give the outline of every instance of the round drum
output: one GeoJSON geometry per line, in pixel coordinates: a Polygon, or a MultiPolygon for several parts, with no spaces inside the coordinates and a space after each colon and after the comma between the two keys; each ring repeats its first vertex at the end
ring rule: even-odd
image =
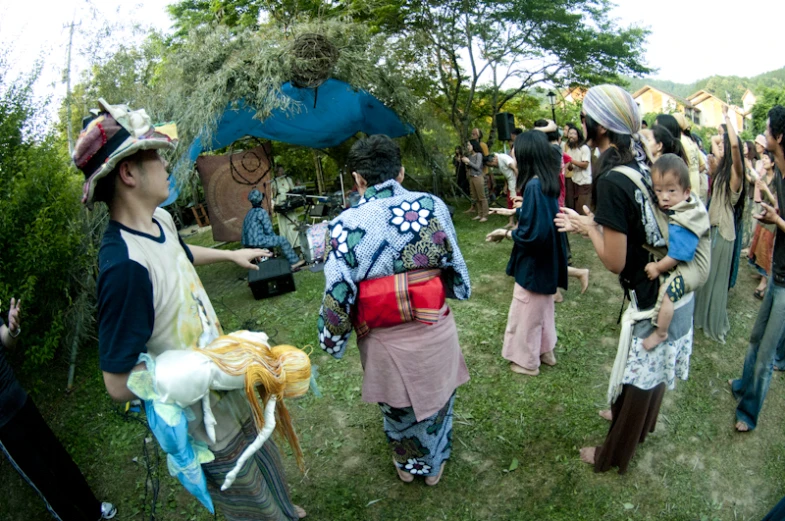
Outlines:
{"type": "Polygon", "coordinates": [[[304,259],[309,264],[317,262],[321,262],[324,258],[326,243],[326,235],[328,231],[328,220],[308,226],[305,230],[300,232],[300,242],[304,259]]]}

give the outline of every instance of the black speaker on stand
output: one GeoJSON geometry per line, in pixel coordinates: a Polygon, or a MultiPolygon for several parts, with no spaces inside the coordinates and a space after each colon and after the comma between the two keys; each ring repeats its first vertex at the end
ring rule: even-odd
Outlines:
{"type": "Polygon", "coordinates": [[[512,131],[515,127],[515,121],[513,113],[497,113],[495,117],[498,136],[499,141],[510,141],[512,131]]]}

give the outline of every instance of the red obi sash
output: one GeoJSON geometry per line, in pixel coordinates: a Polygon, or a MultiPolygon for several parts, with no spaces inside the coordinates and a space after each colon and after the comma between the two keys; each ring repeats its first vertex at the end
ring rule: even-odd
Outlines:
{"type": "Polygon", "coordinates": [[[358,294],[352,319],[358,338],[365,337],[373,328],[390,327],[415,320],[427,324],[437,323],[439,317],[439,313],[445,302],[446,294],[441,278],[441,270],[435,269],[409,271],[408,272],[360,282],[358,286],[358,294]]]}

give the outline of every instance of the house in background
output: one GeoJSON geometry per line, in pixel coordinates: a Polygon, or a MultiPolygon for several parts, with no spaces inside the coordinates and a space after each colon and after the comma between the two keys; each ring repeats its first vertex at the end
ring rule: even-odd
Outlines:
{"type": "Polygon", "coordinates": [[[562,100],[558,103],[582,103],[585,95],[588,89],[584,87],[580,86],[574,86],[563,90],[561,93],[562,100]]]}
{"type": "Polygon", "coordinates": [[[722,112],[723,106],[727,106],[732,125],[737,132],[744,130],[751,121],[751,109],[754,104],[754,95],[748,90],[745,94],[747,103],[751,103],[749,110],[727,103],[718,97],[705,90],[700,90],[686,98],[689,102],[699,114],[698,120],[692,119],[697,124],[706,127],[716,127],[724,123],[724,118],[722,112]]]}
{"type": "MultiPolygon", "coordinates": [[[[646,85],[631,95],[638,105],[642,115],[649,113],[667,113],[679,112],[684,113],[686,117],[696,123],[695,118],[695,111],[693,105],[686,99],[675,95],[654,87],[646,85]]],[[[653,121],[648,123],[652,125],[653,121]]]]}
{"type": "Polygon", "coordinates": [[[631,95],[640,108],[641,114],[654,113],[667,113],[680,112],[695,125],[707,127],[716,127],[725,122],[722,113],[723,106],[727,106],[732,124],[738,132],[748,128],[752,121],[751,111],[756,102],[756,96],[748,89],[742,98],[743,107],[730,105],[718,97],[705,90],[700,90],[685,98],[667,92],[652,86],[646,85],[631,95]]]}

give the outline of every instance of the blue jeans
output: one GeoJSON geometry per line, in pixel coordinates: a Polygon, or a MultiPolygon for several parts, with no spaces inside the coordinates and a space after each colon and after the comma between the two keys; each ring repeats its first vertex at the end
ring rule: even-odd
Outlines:
{"type": "Polygon", "coordinates": [[[767,290],[750,337],[750,341],[741,379],[734,380],[732,384],[732,392],[735,398],[739,401],[736,413],[737,420],[746,423],[752,431],[756,426],[758,417],[768,390],[772,373],[775,356],[779,345],[785,331],[785,288],[774,284],[772,278],[769,282],[767,290]]]}

